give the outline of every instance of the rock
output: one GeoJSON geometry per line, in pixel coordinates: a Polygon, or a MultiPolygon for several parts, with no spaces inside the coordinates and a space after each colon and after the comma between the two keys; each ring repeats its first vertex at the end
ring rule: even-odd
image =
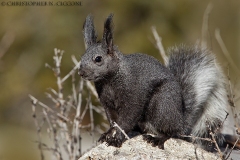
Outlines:
{"type": "Polygon", "coordinates": [[[204,159],[209,160],[213,159],[216,160],[220,160],[220,157],[219,157],[215,154],[206,151],[202,149],[197,147],[191,143],[178,139],[170,139],[165,142],[164,146],[165,150],[162,150],[157,147],[152,147],[151,144],[145,142],[142,138],[142,136],[137,136],[133,138],[124,142],[122,146],[123,147],[118,148],[110,146],[107,146],[105,142],[92,149],[88,152],[83,155],[79,160],[91,160],[89,159],[96,160],[100,159],[111,160],[128,160],[126,159],[137,160],[142,159],[147,160],[162,159],[162,160],[166,159],[166,160],[170,159],[175,160],[175,159],[182,160],[195,160],[204,159]]]}

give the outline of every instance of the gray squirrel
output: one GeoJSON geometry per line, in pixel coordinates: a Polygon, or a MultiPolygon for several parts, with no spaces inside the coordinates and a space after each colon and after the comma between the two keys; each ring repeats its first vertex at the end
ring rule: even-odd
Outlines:
{"type": "Polygon", "coordinates": [[[167,66],[162,65],[159,61],[151,56],[145,54],[137,53],[125,55],[119,51],[117,47],[113,42],[113,14],[110,14],[105,21],[103,36],[101,41],[97,41],[97,36],[93,22],[93,18],[90,14],[84,22],[83,31],[84,39],[86,46],[86,52],[81,58],[79,73],[84,79],[94,82],[100,101],[104,108],[111,128],[99,138],[99,142],[105,142],[109,145],[113,146],[120,147],[126,139],[124,135],[114,124],[115,121],[127,134],[133,131],[138,131],[143,134],[145,140],[155,146],[162,148],[165,141],[172,137],[184,139],[184,134],[186,136],[210,138],[209,131],[217,132],[215,138],[218,144],[223,144],[225,137],[216,130],[221,130],[221,126],[227,114],[227,107],[228,103],[224,80],[224,76],[212,53],[195,46],[189,47],[183,45],[169,49],[169,61],[167,66]]]}

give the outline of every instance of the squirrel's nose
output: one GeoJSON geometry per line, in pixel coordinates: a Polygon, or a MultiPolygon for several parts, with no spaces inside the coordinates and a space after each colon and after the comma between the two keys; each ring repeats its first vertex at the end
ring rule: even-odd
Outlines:
{"type": "Polygon", "coordinates": [[[78,74],[80,76],[82,76],[82,74],[79,69],[78,74]]]}
{"type": "Polygon", "coordinates": [[[82,64],[80,64],[78,71],[78,75],[82,76],[83,74],[82,68],[82,64]]]}
{"type": "Polygon", "coordinates": [[[86,74],[84,70],[81,68],[83,68],[82,64],[81,64],[78,71],[78,75],[83,76],[86,74]]]}
{"type": "Polygon", "coordinates": [[[83,76],[84,75],[84,71],[80,68],[78,71],[78,75],[83,76]]]}

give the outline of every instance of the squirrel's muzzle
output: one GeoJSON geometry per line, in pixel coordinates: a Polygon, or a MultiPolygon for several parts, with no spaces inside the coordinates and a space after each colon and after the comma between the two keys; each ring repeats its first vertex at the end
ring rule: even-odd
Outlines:
{"type": "Polygon", "coordinates": [[[81,64],[78,71],[78,73],[82,78],[85,74],[86,76],[86,72],[84,72],[82,64],[81,64]]]}
{"type": "Polygon", "coordinates": [[[78,73],[81,77],[85,79],[89,79],[90,78],[91,79],[92,72],[89,71],[86,66],[81,64],[79,68],[78,73]]]}

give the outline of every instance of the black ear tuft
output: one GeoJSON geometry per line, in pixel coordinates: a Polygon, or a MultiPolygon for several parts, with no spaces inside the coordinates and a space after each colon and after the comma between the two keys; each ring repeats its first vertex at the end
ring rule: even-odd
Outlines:
{"type": "Polygon", "coordinates": [[[104,24],[104,29],[102,43],[103,47],[106,47],[108,49],[108,53],[112,53],[113,49],[113,23],[112,18],[113,20],[113,14],[111,13],[107,18],[104,24]]]}
{"type": "Polygon", "coordinates": [[[90,15],[89,14],[86,18],[86,19],[83,26],[83,35],[85,43],[85,47],[87,48],[93,44],[96,43],[97,37],[97,36],[94,26],[93,21],[93,17],[90,15]]]}

